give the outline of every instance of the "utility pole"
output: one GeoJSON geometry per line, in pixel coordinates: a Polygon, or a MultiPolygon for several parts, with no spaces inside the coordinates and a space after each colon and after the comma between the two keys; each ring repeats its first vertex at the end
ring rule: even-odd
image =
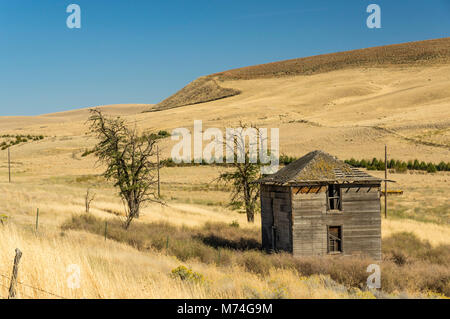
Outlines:
{"type": "Polygon", "coordinates": [[[385,218],[387,218],[387,166],[387,145],[385,145],[385,218]]]}
{"type": "Polygon", "coordinates": [[[11,183],[11,175],[10,160],[10,149],[8,146],[8,169],[9,183],[11,183]]]}
{"type": "Polygon", "coordinates": [[[158,198],[160,198],[160,167],[159,152],[159,148],[160,147],[156,146],[157,150],[157,168],[158,184],[158,198]]]}

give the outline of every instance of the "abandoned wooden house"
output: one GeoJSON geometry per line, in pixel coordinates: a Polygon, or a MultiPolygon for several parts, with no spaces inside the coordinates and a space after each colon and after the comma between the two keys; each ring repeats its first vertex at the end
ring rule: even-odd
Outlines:
{"type": "Polygon", "coordinates": [[[266,176],[258,181],[261,185],[262,246],[269,251],[286,251],[291,253],[295,256],[315,256],[331,254],[368,256],[377,260],[381,259],[381,225],[380,188],[382,180],[355,168],[322,151],[313,151],[281,169],[277,173],[266,176]]]}

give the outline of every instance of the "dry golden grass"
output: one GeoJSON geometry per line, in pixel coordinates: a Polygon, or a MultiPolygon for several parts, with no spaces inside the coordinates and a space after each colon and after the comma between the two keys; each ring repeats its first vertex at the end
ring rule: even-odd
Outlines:
{"type": "Polygon", "coordinates": [[[440,244],[450,244],[450,225],[442,225],[431,223],[424,223],[406,219],[398,220],[387,219],[382,221],[382,236],[387,237],[395,233],[402,232],[411,232],[418,236],[421,240],[428,240],[432,245],[436,246],[440,244]]]}
{"type": "MultiPolygon", "coordinates": [[[[151,251],[144,253],[122,244],[109,240],[105,241],[100,237],[81,232],[67,231],[63,233],[42,230],[36,235],[33,231],[20,229],[11,224],[0,228],[0,296],[6,296],[15,248],[19,246],[23,253],[19,273],[18,298],[175,298],[179,299],[194,298],[375,298],[371,292],[354,289],[349,290],[333,281],[328,276],[316,275],[308,277],[301,276],[293,270],[271,269],[266,277],[245,271],[242,267],[234,266],[225,268],[194,262],[182,263],[175,258],[151,251]],[[180,265],[185,265],[203,276],[204,280],[198,282],[182,281],[171,276],[171,271],[180,265]],[[75,264],[80,267],[80,288],[73,289],[69,288],[68,281],[73,272],[68,267],[75,264]]],[[[406,293],[412,297],[440,296],[431,294],[422,294],[412,291],[406,293]]]]}
{"type": "MultiPolygon", "coordinates": [[[[170,277],[171,270],[182,264],[174,258],[153,252],[141,253],[130,247],[109,240],[105,242],[100,238],[86,233],[65,232],[64,236],[51,232],[41,232],[37,235],[30,231],[22,230],[10,225],[0,228],[0,274],[9,276],[14,258],[14,249],[19,246],[23,253],[20,265],[18,291],[18,298],[58,298],[58,296],[68,298],[174,298],[178,299],[193,298],[326,298],[374,297],[369,293],[355,291],[353,295],[341,290],[325,288],[324,280],[333,281],[317,276],[302,278],[292,271],[274,270],[265,278],[245,271],[238,267],[227,269],[196,263],[186,264],[204,276],[204,281],[195,284],[170,277]],[[71,273],[67,268],[74,263],[81,268],[80,289],[70,289],[67,283],[71,273]],[[43,289],[47,292],[37,290],[30,287],[43,289]]],[[[8,278],[0,277],[0,297],[7,297],[8,278]]]]}

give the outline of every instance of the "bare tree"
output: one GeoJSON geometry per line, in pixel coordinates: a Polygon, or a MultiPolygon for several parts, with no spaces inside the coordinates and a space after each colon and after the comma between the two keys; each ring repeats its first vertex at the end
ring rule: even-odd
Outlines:
{"type": "Polygon", "coordinates": [[[259,208],[258,204],[259,200],[260,190],[259,184],[254,182],[261,177],[260,169],[261,165],[257,158],[257,137],[260,136],[259,131],[256,127],[240,122],[240,128],[235,130],[231,141],[227,135],[226,150],[233,156],[233,161],[229,163],[227,155],[227,163],[233,167],[233,171],[222,172],[217,180],[232,185],[231,201],[230,204],[234,209],[244,208],[246,213],[248,222],[253,224],[255,214],[259,208]],[[253,135],[256,139],[252,139],[249,135],[253,135]],[[245,143],[248,136],[249,143],[245,143]],[[248,134],[249,132],[254,134],[248,134]]]}
{"type": "Polygon", "coordinates": [[[95,198],[95,194],[91,194],[90,189],[91,188],[88,188],[85,195],[85,209],[86,213],[89,213],[90,209],[90,205],[91,203],[95,198]]]}
{"type": "Polygon", "coordinates": [[[157,182],[157,178],[155,173],[157,169],[157,163],[151,161],[156,154],[156,139],[155,134],[138,134],[135,128],[131,130],[120,117],[114,118],[106,117],[99,109],[90,109],[91,115],[89,119],[91,132],[95,134],[99,140],[98,144],[95,146],[94,153],[100,162],[107,166],[103,176],[108,180],[113,180],[125,205],[126,211],[126,220],[123,227],[127,229],[134,218],[139,218],[140,210],[144,204],[151,201],[156,202],[160,202],[155,189],[157,182]]]}

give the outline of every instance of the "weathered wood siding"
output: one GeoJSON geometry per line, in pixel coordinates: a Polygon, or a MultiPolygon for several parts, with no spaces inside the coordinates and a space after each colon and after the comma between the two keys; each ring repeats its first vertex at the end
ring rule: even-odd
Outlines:
{"type": "Polygon", "coordinates": [[[381,259],[381,235],[380,192],[380,185],[363,185],[341,186],[342,202],[342,211],[327,211],[327,186],[313,187],[292,188],[292,227],[293,255],[299,256],[324,255],[328,253],[328,226],[342,226],[342,245],[343,255],[367,255],[376,259],[381,259]]]}
{"type": "Polygon", "coordinates": [[[266,250],[271,250],[274,243],[276,250],[282,250],[292,252],[292,239],[291,196],[290,188],[266,185],[262,185],[261,190],[261,212],[262,234],[262,247],[266,250]]]}
{"type": "Polygon", "coordinates": [[[327,197],[326,194],[326,187],[316,187],[313,189],[308,186],[303,188],[292,188],[293,229],[293,252],[294,256],[302,256],[321,255],[326,254],[327,250],[326,206],[327,197]]]}
{"type": "Polygon", "coordinates": [[[343,213],[345,218],[343,231],[344,249],[344,254],[355,255],[366,255],[381,261],[381,214],[380,191],[380,185],[373,185],[371,186],[355,186],[346,188],[342,188],[342,197],[343,213]]]}

